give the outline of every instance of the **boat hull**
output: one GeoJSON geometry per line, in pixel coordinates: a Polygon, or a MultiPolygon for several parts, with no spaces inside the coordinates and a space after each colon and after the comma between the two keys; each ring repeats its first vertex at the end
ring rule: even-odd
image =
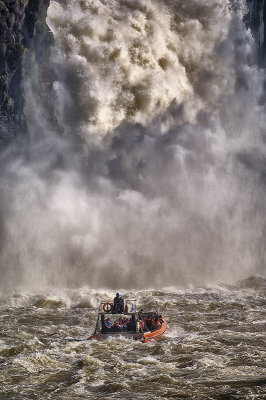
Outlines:
{"type": "Polygon", "coordinates": [[[144,343],[146,343],[152,340],[158,339],[162,337],[165,332],[167,328],[167,325],[165,320],[162,320],[162,324],[158,329],[151,331],[146,332],[142,334],[142,337],[138,340],[140,340],[144,343]]]}
{"type": "Polygon", "coordinates": [[[95,340],[101,341],[106,340],[111,337],[116,338],[120,338],[122,337],[130,339],[139,340],[142,338],[143,334],[144,333],[125,332],[111,332],[109,333],[96,333],[89,337],[88,339],[90,340],[94,339],[95,340]]]}

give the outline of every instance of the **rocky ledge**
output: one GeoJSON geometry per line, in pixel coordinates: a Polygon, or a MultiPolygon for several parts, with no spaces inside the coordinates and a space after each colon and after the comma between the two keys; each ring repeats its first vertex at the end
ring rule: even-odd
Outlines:
{"type": "Polygon", "coordinates": [[[258,62],[259,66],[265,68],[266,66],[266,0],[246,0],[248,5],[249,11],[245,19],[248,26],[249,26],[257,44],[258,50],[258,62]]]}
{"type": "Polygon", "coordinates": [[[0,148],[4,147],[18,137],[26,133],[26,122],[23,112],[24,104],[24,100],[22,84],[23,66],[25,59],[30,59],[32,53],[36,62],[42,64],[44,56],[47,56],[47,47],[49,47],[51,39],[51,34],[48,27],[45,22],[50,0],[0,0],[0,148]]]}

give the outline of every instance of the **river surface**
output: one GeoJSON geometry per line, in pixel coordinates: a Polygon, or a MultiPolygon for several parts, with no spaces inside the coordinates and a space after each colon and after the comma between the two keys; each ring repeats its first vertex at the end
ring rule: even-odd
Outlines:
{"type": "Polygon", "coordinates": [[[67,400],[83,399],[157,399],[234,400],[266,399],[266,306],[266,278],[250,278],[233,286],[205,287],[181,290],[168,289],[162,290],[120,291],[125,298],[135,297],[139,306],[143,307],[145,311],[157,309],[166,319],[168,323],[167,333],[162,339],[145,344],[131,340],[120,338],[113,338],[103,342],[85,340],[94,329],[97,313],[97,306],[100,301],[112,298],[114,293],[108,290],[92,290],[87,287],[77,289],[53,291],[40,294],[18,294],[1,298],[0,332],[0,400],[53,399],[67,400]]]}

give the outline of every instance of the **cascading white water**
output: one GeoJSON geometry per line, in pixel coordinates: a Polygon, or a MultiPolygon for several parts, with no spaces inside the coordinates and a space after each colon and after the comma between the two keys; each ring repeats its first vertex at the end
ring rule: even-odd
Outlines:
{"type": "MultiPolygon", "coordinates": [[[[217,112],[222,96],[227,96],[233,93],[237,74],[237,67],[232,57],[236,50],[234,40],[239,39],[246,42],[241,49],[244,53],[241,57],[246,57],[251,50],[242,27],[238,26],[237,16],[232,14],[225,1],[208,2],[190,1],[186,2],[180,1],[79,1],[69,0],[66,7],[53,0],[49,12],[48,22],[54,34],[57,45],[53,54],[53,60],[58,76],[55,88],[58,100],[58,111],[57,116],[64,125],[65,130],[76,131],[88,142],[96,141],[123,122],[140,123],[146,126],[156,117],[160,116],[164,120],[155,129],[161,134],[168,132],[172,124],[195,123],[199,112],[217,112]],[[183,110],[174,118],[167,109],[173,101],[183,110]]],[[[239,5],[238,18],[242,18],[243,10],[239,5]]],[[[173,110],[178,108],[173,104],[173,110]]]]}
{"type": "Polygon", "coordinates": [[[253,60],[253,38],[242,22],[246,9],[243,1],[203,0],[156,0],[69,0],[61,3],[52,0],[47,21],[55,36],[55,44],[50,63],[55,72],[55,113],[59,128],[51,127],[34,96],[26,84],[26,113],[32,138],[30,157],[5,158],[1,182],[2,247],[1,252],[2,290],[19,286],[38,287],[44,285],[81,285],[120,287],[154,287],[214,281],[219,282],[264,272],[265,252],[263,239],[266,226],[265,215],[265,157],[263,85],[264,71],[258,69],[253,60]]]}

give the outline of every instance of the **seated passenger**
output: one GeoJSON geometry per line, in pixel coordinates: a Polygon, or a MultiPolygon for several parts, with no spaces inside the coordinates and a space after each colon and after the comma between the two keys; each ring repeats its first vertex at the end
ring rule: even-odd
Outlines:
{"type": "Polygon", "coordinates": [[[125,319],[124,323],[123,324],[123,330],[126,331],[128,330],[129,319],[125,319]]]}
{"type": "Polygon", "coordinates": [[[147,329],[150,330],[152,329],[152,320],[150,316],[149,315],[145,322],[146,324],[147,329]]]}
{"type": "Polygon", "coordinates": [[[158,329],[161,325],[161,323],[157,320],[155,323],[155,329],[158,329]]]}
{"type": "Polygon", "coordinates": [[[113,327],[114,332],[118,332],[119,330],[119,322],[117,321],[115,321],[113,327]]]}
{"type": "Polygon", "coordinates": [[[135,327],[133,322],[133,318],[131,317],[127,324],[127,330],[130,331],[134,331],[135,327]]]}
{"type": "Polygon", "coordinates": [[[110,318],[107,318],[105,322],[105,327],[107,331],[110,331],[111,330],[111,326],[112,326],[110,318]]]}

